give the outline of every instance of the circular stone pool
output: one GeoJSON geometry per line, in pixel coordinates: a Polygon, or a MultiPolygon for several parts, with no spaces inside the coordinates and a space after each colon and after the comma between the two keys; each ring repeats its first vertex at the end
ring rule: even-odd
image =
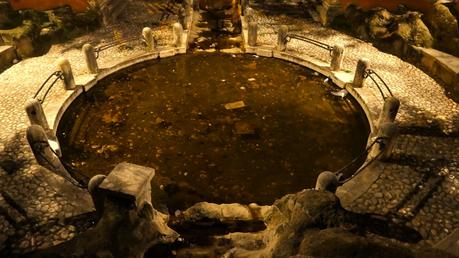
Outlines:
{"type": "MultiPolygon", "coordinates": [[[[75,100],[63,115],[58,128],[58,137],[62,147],[63,159],[69,171],[81,173],[84,177],[75,174],[81,181],[97,174],[108,174],[116,164],[124,161],[157,169],[151,186],[155,205],[166,205],[172,211],[186,208],[200,201],[220,203],[246,203],[270,204],[276,199],[286,194],[313,187],[318,174],[325,170],[335,171],[346,165],[364,150],[369,130],[366,118],[358,103],[350,97],[340,98],[329,93],[337,88],[324,83],[324,77],[298,65],[274,59],[245,55],[206,54],[180,55],[165,59],[160,59],[127,69],[103,80],[95,87],[75,100]]],[[[352,173],[360,163],[346,173],[352,173]]]]}

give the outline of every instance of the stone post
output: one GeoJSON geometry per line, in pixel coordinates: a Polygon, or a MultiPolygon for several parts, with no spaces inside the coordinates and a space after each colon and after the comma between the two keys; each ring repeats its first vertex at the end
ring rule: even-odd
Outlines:
{"type": "Polygon", "coordinates": [[[244,17],[246,18],[246,22],[252,22],[253,20],[253,16],[254,12],[252,8],[248,7],[245,11],[245,15],[244,17]]]}
{"type": "Polygon", "coordinates": [[[377,125],[379,129],[383,123],[392,123],[394,122],[399,109],[400,103],[400,102],[397,98],[391,97],[389,97],[385,99],[383,108],[379,116],[379,117],[377,125]]]}
{"type": "Polygon", "coordinates": [[[147,46],[147,50],[151,52],[155,50],[156,46],[155,45],[155,41],[152,29],[148,27],[146,27],[142,30],[142,34],[143,38],[144,39],[147,46]]]}
{"type": "Polygon", "coordinates": [[[363,86],[365,74],[367,70],[369,67],[369,62],[367,59],[363,58],[361,59],[359,59],[357,65],[354,77],[353,85],[355,88],[359,88],[363,86]]]}
{"type": "Polygon", "coordinates": [[[183,26],[181,27],[186,28],[187,13],[184,7],[182,7],[179,9],[178,16],[178,22],[183,26]]]}
{"type": "Polygon", "coordinates": [[[338,71],[341,69],[343,60],[344,58],[344,53],[345,49],[343,46],[339,45],[335,45],[332,50],[331,71],[338,71]]]}
{"type": "Polygon", "coordinates": [[[26,102],[25,109],[31,125],[38,125],[42,127],[46,132],[50,129],[44,112],[41,104],[38,100],[34,99],[31,99],[26,102]]]}
{"type": "Polygon", "coordinates": [[[398,133],[398,128],[396,124],[392,122],[388,122],[390,123],[385,123],[381,124],[376,137],[381,138],[380,142],[375,144],[371,150],[369,154],[369,160],[377,157],[381,160],[387,160],[391,155],[396,142],[396,138],[398,133]]]}
{"type": "Polygon", "coordinates": [[[315,188],[316,190],[327,191],[334,193],[335,193],[338,186],[339,182],[338,178],[335,173],[329,171],[325,171],[320,173],[317,179],[315,188]]]}
{"type": "Polygon", "coordinates": [[[62,72],[64,80],[64,88],[67,90],[73,90],[77,87],[76,86],[72,70],[71,66],[68,60],[64,58],[60,58],[58,61],[58,67],[61,72],[62,72]]]}
{"type": "Polygon", "coordinates": [[[99,186],[103,181],[106,177],[105,175],[96,175],[91,178],[88,184],[88,190],[90,194],[99,219],[102,215],[104,210],[105,194],[99,188],[99,186]]]}
{"type": "Polygon", "coordinates": [[[253,47],[256,46],[257,42],[257,22],[249,22],[248,27],[248,45],[253,47]]]}
{"type": "Polygon", "coordinates": [[[284,25],[283,25],[279,27],[278,35],[278,39],[277,50],[280,51],[285,51],[287,46],[286,47],[287,42],[288,30],[288,26],[284,25]]]}
{"type": "Polygon", "coordinates": [[[183,28],[181,24],[179,23],[174,23],[173,28],[173,43],[175,47],[181,47],[182,45],[183,28]]]}
{"type": "Polygon", "coordinates": [[[193,0],[193,7],[194,11],[199,11],[200,10],[199,1],[200,0],[193,0]]]}
{"type": "Polygon", "coordinates": [[[72,178],[60,161],[58,157],[52,150],[49,144],[46,134],[45,130],[41,126],[37,125],[32,125],[27,128],[26,136],[29,144],[36,159],[38,164],[48,169],[61,176],[65,179],[72,182],[74,184],[79,184],[76,180],[72,178]]]}
{"type": "Polygon", "coordinates": [[[99,69],[95,53],[94,47],[90,44],[85,44],[82,49],[83,54],[87,65],[88,71],[92,74],[97,74],[99,71],[99,69]]]}
{"type": "Polygon", "coordinates": [[[248,6],[248,0],[241,0],[241,15],[244,16],[246,15],[246,10],[248,6]]]}

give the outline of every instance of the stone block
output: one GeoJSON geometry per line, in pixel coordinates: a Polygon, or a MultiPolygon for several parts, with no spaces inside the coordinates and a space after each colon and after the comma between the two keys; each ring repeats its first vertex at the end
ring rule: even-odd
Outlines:
{"type": "Polygon", "coordinates": [[[151,187],[150,183],[155,174],[155,169],[141,166],[124,162],[117,165],[100,185],[99,188],[106,192],[107,196],[123,199],[129,202],[134,202],[137,208],[142,208],[145,203],[151,203],[151,187]]]}

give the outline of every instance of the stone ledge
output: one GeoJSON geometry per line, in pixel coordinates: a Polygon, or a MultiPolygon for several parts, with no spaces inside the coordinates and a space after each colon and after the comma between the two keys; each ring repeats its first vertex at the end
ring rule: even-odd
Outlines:
{"type": "MultiPolygon", "coordinates": [[[[431,49],[419,47],[413,47],[421,53],[421,65],[425,67],[432,75],[437,76],[445,83],[449,86],[452,86],[453,88],[457,88],[459,84],[459,58],[435,49],[431,49]]],[[[459,91],[459,88],[454,90],[459,91]]]]}

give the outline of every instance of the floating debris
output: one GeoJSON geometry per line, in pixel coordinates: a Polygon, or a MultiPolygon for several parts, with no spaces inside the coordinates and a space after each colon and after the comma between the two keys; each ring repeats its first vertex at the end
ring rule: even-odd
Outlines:
{"type": "Polygon", "coordinates": [[[332,95],[337,96],[342,98],[346,97],[349,92],[345,89],[340,90],[335,92],[331,92],[332,95]]]}
{"type": "Polygon", "coordinates": [[[235,101],[237,102],[233,102],[225,104],[225,109],[230,110],[238,109],[246,107],[245,103],[243,102],[245,101],[235,101]]]}

